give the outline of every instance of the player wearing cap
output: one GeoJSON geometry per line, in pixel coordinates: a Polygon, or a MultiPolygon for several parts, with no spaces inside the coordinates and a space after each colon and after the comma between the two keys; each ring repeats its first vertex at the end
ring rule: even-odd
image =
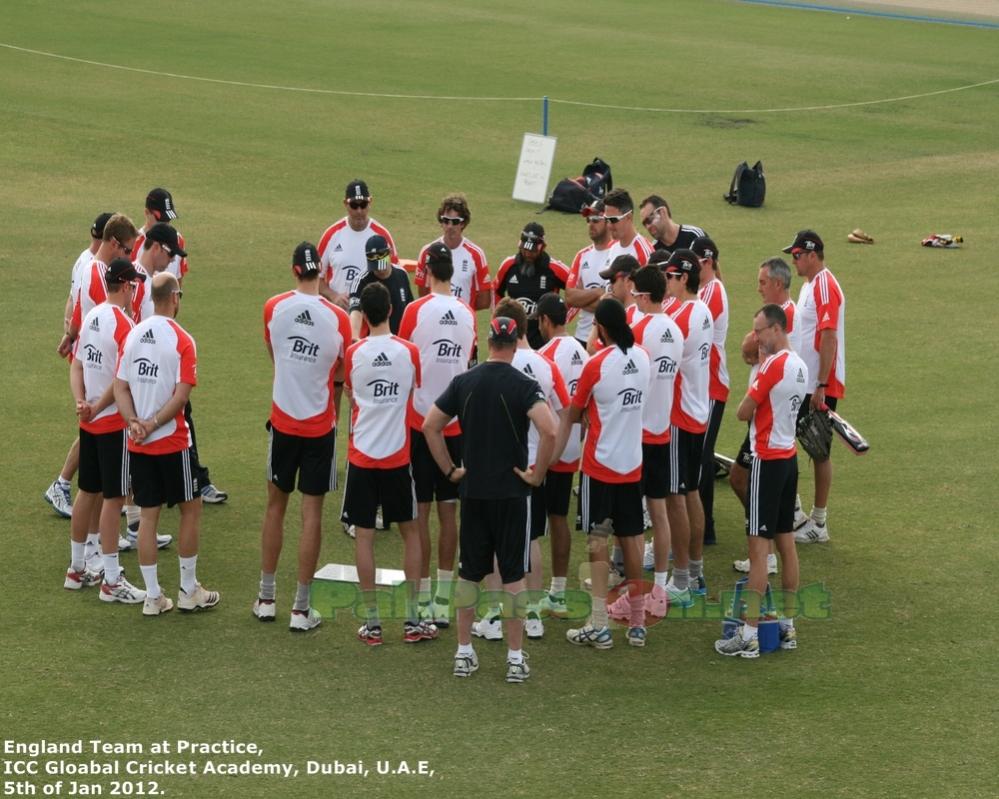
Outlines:
{"type": "Polygon", "coordinates": [[[709,418],[709,376],[710,354],[713,338],[713,326],[710,309],[698,298],[700,266],[694,253],[686,248],[673,251],[666,265],[667,292],[680,303],[670,314],[684,335],[683,357],[674,387],[670,442],[671,484],[667,504],[674,561],[673,574],[666,587],[672,603],[687,607],[692,603],[691,592],[702,595],[707,594],[703,574],[703,549],[704,515],[698,491],[705,432],[709,418]]]}
{"type": "MultiPolygon", "coordinates": [[[[782,251],[792,254],[797,274],[805,280],[797,301],[796,324],[799,328],[801,345],[800,354],[809,371],[808,396],[800,411],[802,417],[811,409],[821,409],[824,405],[835,411],[839,400],[845,396],[845,297],[839,283],[825,264],[823,241],[815,231],[806,229],[798,232],[793,242],[782,251]]],[[[813,460],[815,485],[814,502],[810,517],[794,534],[798,543],[825,542],[829,540],[827,525],[827,509],[832,480],[831,459],[821,461],[813,460]]]]}
{"type": "MultiPolygon", "coordinates": [[[[618,300],[625,308],[627,322],[630,325],[637,321],[640,317],[633,293],[632,275],[641,267],[637,259],[629,254],[622,254],[614,258],[605,269],[599,272],[599,277],[605,281],[607,287],[604,297],[612,297],[618,300]]],[[[588,353],[593,354],[604,346],[598,337],[595,325],[590,331],[586,346],[588,353]]]]}
{"type": "Polygon", "coordinates": [[[585,414],[588,424],[582,457],[581,495],[583,527],[587,535],[593,599],[591,617],[583,627],[566,631],[570,643],[609,650],[613,645],[607,614],[608,537],[616,535],[622,548],[630,607],[627,641],[633,646],[644,646],[646,637],[644,596],[639,585],[642,568],[642,416],[649,388],[650,364],[648,353],[636,344],[622,304],[611,296],[600,301],[595,312],[596,331],[605,346],[585,364],[568,412],[562,418],[554,457],[560,456],[573,424],[580,422],[585,414]]]}
{"type": "Polygon", "coordinates": [[[428,248],[434,244],[442,243],[451,250],[454,267],[454,275],[451,281],[451,289],[454,296],[466,302],[475,310],[487,309],[491,306],[492,282],[485,254],[481,248],[463,235],[471,220],[471,214],[464,194],[456,193],[444,197],[437,211],[437,220],[441,227],[441,236],[420,250],[413,281],[421,297],[429,293],[426,263],[428,248]]]}
{"type": "Polygon", "coordinates": [[[389,325],[391,298],[384,284],[376,281],[362,289],[359,309],[369,335],[350,346],[345,358],[345,380],[352,402],[347,471],[341,520],[355,529],[355,553],[358,577],[366,612],[365,622],[358,631],[358,639],[370,646],[382,644],[382,628],[375,589],[374,533],[377,509],[382,508],[385,522],[397,522],[403,542],[403,562],[407,585],[406,616],[403,632],[404,642],[411,643],[437,638],[437,628],[418,619],[417,596],[421,559],[415,491],[410,464],[410,432],[406,416],[413,389],[420,383],[420,353],[413,344],[392,335],[389,325]]]}
{"type": "Polygon", "coordinates": [[[629,193],[622,189],[615,189],[607,194],[604,200],[604,214],[610,235],[613,240],[608,257],[608,262],[612,262],[618,256],[624,254],[633,256],[638,262],[639,266],[644,266],[653,250],[653,246],[636,231],[634,220],[634,205],[629,193]]]}
{"type": "MultiPolygon", "coordinates": [[[[795,352],[800,352],[800,340],[797,328],[794,323],[796,307],[788,292],[791,282],[791,267],[781,258],[775,257],[764,260],[759,268],[757,289],[765,304],[777,304],[785,314],[787,335],[790,349],[795,352]]],[[[746,506],[749,472],[751,461],[751,444],[747,427],[747,433],[730,471],[729,482],[742,505],[746,506]]],[[[752,330],[744,338],[742,346],[743,360],[751,367],[749,381],[751,386],[758,370],[759,361],[758,342],[752,330]]],[[[795,531],[810,518],[800,509],[800,497],[796,497],[795,518],[795,531]]],[[[777,557],[771,544],[771,552],[768,556],[767,565],[769,574],[777,574],[777,557]]],[[[736,571],[749,573],[749,559],[734,561],[733,566],[736,571]]]]}
{"type": "Polygon", "coordinates": [[[598,200],[582,210],[591,244],[577,252],[572,262],[566,288],[565,302],[570,308],[568,320],[576,319],[575,336],[585,349],[592,327],[593,311],[606,292],[606,281],[598,275],[607,265],[612,241],[604,213],[604,204],[602,200],[598,200]]]}
{"type": "Polygon", "coordinates": [[[746,532],[748,537],[750,568],[748,580],[746,621],[733,637],[716,641],[715,651],[726,656],[759,657],[758,628],[760,599],[767,585],[767,557],[769,541],[774,540],[781,557],[784,616],[780,621],[780,645],[782,649],[795,649],[797,645],[794,627],[799,570],[792,529],[798,475],[795,436],[797,412],[805,402],[808,371],[805,362],[790,349],[786,333],[786,317],[778,305],[767,304],[754,317],[754,332],[763,361],[749,390],[737,409],[738,419],[751,422],[750,435],[752,446],[751,475],[746,512],[746,532]]]}
{"type": "MultiPolygon", "coordinates": [[[[557,616],[567,615],[565,595],[571,546],[571,538],[568,520],[573,478],[579,467],[581,455],[581,426],[577,423],[572,427],[564,449],[558,462],[551,464],[545,479],[545,492],[551,548],[551,584],[547,596],[542,599],[541,610],[557,616]]],[[[556,293],[548,293],[540,298],[535,310],[541,334],[546,343],[539,352],[554,363],[565,384],[571,401],[589,356],[580,341],[566,332],[567,310],[565,302],[556,293]]]]}
{"type": "MultiPolygon", "coordinates": [[[[186,259],[187,253],[182,247],[180,234],[171,226],[165,223],[154,223],[145,233],[135,261],[136,271],[147,278],[169,269],[170,264],[177,259],[186,259]]],[[[133,319],[137,324],[153,315],[153,306],[148,284],[144,281],[137,286],[133,296],[131,310],[133,319]]]]}
{"type": "MultiPolygon", "coordinates": [[[[75,437],[60,472],[42,496],[57,514],[65,518],[70,518],[72,511],[71,482],[79,466],[79,438],[75,437]]],[[[105,211],[96,218],[90,230],[91,240],[89,247],[84,249],[75,261],[71,274],[71,284],[64,311],[63,334],[68,336],[77,288],[82,271],[92,263],[95,255],[101,245],[104,226],[112,214],[105,211]]]]}
{"type": "Polygon", "coordinates": [[[364,324],[360,298],[365,288],[375,283],[381,283],[389,292],[391,299],[391,314],[389,320],[389,326],[392,334],[397,334],[405,308],[413,299],[409,278],[404,269],[393,264],[391,260],[391,252],[387,241],[383,236],[376,234],[369,237],[365,245],[366,271],[358,276],[352,284],[349,291],[349,313],[353,338],[358,339],[367,334],[364,324]]]}
{"type": "Polygon", "coordinates": [[[155,616],[173,609],[173,602],[162,593],[158,580],[156,530],[162,504],[178,505],[180,513],[178,552],[180,563],[180,591],[177,604],[183,612],[215,607],[221,599],[219,593],[205,589],[197,582],[196,571],[202,502],[197,479],[191,471],[190,432],[183,409],[196,382],[196,351],[194,339],[175,322],[182,295],[177,278],[165,271],[152,279],[153,316],[133,328],[126,340],[116,371],[114,394],[120,414],[127,420],[130,479],[135,502],[141,509],[139,536],[139,561],[146,587],[143,615],[155,616]]]}
{"type": "MultiPolygon", "coordinates": [[[[505,298],[495,307],[494,316],[513,319],[517,326],[518,344],[511,364],[526,375],[537,382],[550,408],[558,417],[564,413],[569,403],[569,395],[562,376],[553,362],[528,346],[526,336],[528,318],[521,305],[511,298],[505,298]]],[[[526,636],[531,639],[542,639],[544,632],[541,610],[543,572],[540,539],[547,534],[547,475],[543,482],[533,487],[529,501],[528,521],[530,528],[530,568],[526,578],[526,586],[529,593],[524,624],[526,636]]],[[[472,630],[474,635],[493,640],[502,639],[501,608],[494,608],[472,630]]],[[[540,435],[533,423],[528,431],[528,465],[534,469],[540,435]]],[[[498,590],[500,586],[499,575],[494,572],[485,582],[489,590],[498,590]]]]}
{"type": "MultiPolygon", "coordinates": [[[[155,224],[161,223],[173,226],[173,222],[179,215],[174,204],[172,194],[165,188],[157,187],[150,190],[146,198],[144,206],[144,226],[140,229],[134,244],[131,256],[133,262],[138,259],[144,242],[145,233],[155,224]]],[[[178,233],[177,238],[177,250],[166,269],[177,278],[178,283],[181,287],[188,270],[188,264],[186,251],[182,256],[185,246],[184,237],[178,233]]]]}
{"type": "Polygon", "coordinates": [[[345,309],[349,306],[349,289],[353,282],[367,271],[365,245],[372,235],[381,235],[389,245],[391,263],[398,264],[398,257],[392,237],[387,229],[368,215],[373,199],[365,181],[356,178],[347,184],[343,203],[347,215],[327,227],[318,244],[322,273],[320,294],[345,309]]]}
{"type": "MultiPolygon", "coordinates": [[[[452,378],[467,371],[471,353],[475,350],[476,335],[474,313],[468,305],[453,295],[450,285],[453,269],[450,251],[441,243],[429,245],[426,261],[431,292],[406,306],[398,336],[415,344],[420,351],[421,383],[414,391],[408,414],[408,421],[411,428],[411,461],[416,490],[422,558],[419,602],[422,621],[431,621],[440,627],[448,627],[450,616],[449,605],[457,539],[457,486],[438,468],[422,432],[424,418],[436,398],[448,385],[452,378]],[[436,500],[439,527],[437,584],[436,595],[431,603],[430,557],[431,551],[429,520],[431,504],[436,500]]],[[[445,440],[453,459],[458,459],[461,447],[461,429],[456,421],[444,427],[445,440]]]]}
{"type": "Polygon", "coordinates": [[[271,412],[268,422],[268,498],[262,529],[261,577],[258,597],[253,606],[253,614],[262,621],[275,620],[276,571],[283,541],[284,519],[290,494],[297,488],[302,495],[302,531],[299,543],[297,587],[289,624],[291,631],[308,631],[320,625],[322,618],[310,605],[309,592],[321,546],[322,507],[326,493],[336,489],[335,447],[336,428],[332,388],[335,374],[342,374],[343,357],[351,342],[350,322],[345,311],[319,295],[320,263],[315,245],[302,241],[293,252],[291,267],[297,288],[270,298],[264,305],[264,338],[274,369],[271,412]]]}
{"type": "Polygon", "coordinates": [[[478,660],[471,643],[471,629],[477,597],[477,585],[497,566],[506,596],[504,600],[505,631],[508,642],[506,681],[522,684],[531,674],[522,649],[525,576],[529,566],[529,496],[532,487],[541,483],[552,456],[557,425],[538,383],[511,365],[519,341],[516,322],[508,317],[494,317],[490,322],[489,360],[454,378],[429,409],[422,429],[436,464],[450,481],[461,486],[461,553],[458,585],[455,595],[457,607],[458,647],[454,660],[453,675],[466,678],[478,669],[478,660]],[[447,446],[442,433],[456,416],[463,431],[463,443],[457,458],[447,446]],[[531,422],[540,434],[534,469],[529,466],[527,439],[531,422]]]}
{"type": "MultiPolygon", "coordinates": [[[[668,601],[666,592],[670,546],[670,529],[667,515],[666,498],[670,492],[670,457],[671,417],[675,382],[683,352],[683,335],[677,323],[662,311],[662,302],[666,289],[666,280],[661,270],[654,266],[646,266],[634,273],[633,280],[635,299],[642,316],[632,327],[636,343],[647,351],[650,359],[650,381],[642,418],[642,489],[653,531],[652,550],[654,565],[654,586],[645,599],[645,611],[657,617],[666,616],[668,601]]],[[[625,594],[608,609],[612,618],[626,622],[630,614],[630,605],[625,594]]]]}
{"type": "Polygon", "coordinates": [[[654,194],[644,198],[639,206],[643,225],[653,240],[653,248],[666,250],[671,253],[678,249],[689,249],[698,237],[707,235],[703,229],[697,226],[676,223],[672,218],[669,205],[663,197],[654,194]]]}
{"type": "MultiPolygon", "coordinates": [[[[550,257],[546,250],[544,227],[534,221],[524,226],[520,239],[520,246],[517,254],[507,258],[501,263],[494,282],[495,302],[507,295],[520,303],[528,315],[532,314],[537,301],[544,293],[560,291],[566,287],[570,271],[563,263],[550,257]]],[[[532,349],[539,349],[543,343],[535,318],[528,323],[528,342],[532,349]]]]}
{"type": "Polygon", "coordinates": [[[126,257],[111,260],[104,277],[107,290],[107,300],[93,308],[84,319],[71,367],[71,386],[79,419],[80,463],[78,490],[71,526],[71,564],[64,581],[65,589],[78,589],[103,578],[100,597],[104,602],[143,603],[146,593],[131,585],[125,578],[118,561],[118,530],[122,505],[128,490],[129,464],[127,446],[126,425],[114,402],[113,385],[117,360],[133,325],[125,310],[130,301],[134,281],[143,280],[126,257]],[[97,514],[99,534],[89,533],[91,520],[97,514]],[[93,552],[87,563],[88,544],[93,552]]]}
{"type": "Polygon", "coordinates": [[[720,275],[717,246],[712,239],[706,236],[699,236],[690,249],[697,256],[700,267],[700,283],[697,296],[710,310],[713,322],[713,333],[709,364],[709,420],[705,433],[698,490],[704,512],[704,544],[713,544],[716,540],[713,512],[715,473],[714,452],[730,386],[725,347],[729,322],[729,311],[727,294],[720,275]]]}

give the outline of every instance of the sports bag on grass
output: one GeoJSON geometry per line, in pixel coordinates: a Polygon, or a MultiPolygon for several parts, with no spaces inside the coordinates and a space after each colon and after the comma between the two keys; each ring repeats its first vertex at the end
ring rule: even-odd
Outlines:
{"type": "Polygon", "coordinates": [[[603,198],[613,186],[610,166],[599,158],[595,158],[592,162],[584,167],[582,175],[575,178],[565,178],[557,184],[543,210],[549,209],[576,214],[580,213],[583,207],[603,198]]]}
{"type": "Polygon", "coordinates": [[[749,207],[759,207],[763,205],[766,192],[766,183],[763,165],[761,161],[757,161],[752,168],[745,161],[738,165],[732,179],[729,192],[723,197],[728,203],[749,207]]]}

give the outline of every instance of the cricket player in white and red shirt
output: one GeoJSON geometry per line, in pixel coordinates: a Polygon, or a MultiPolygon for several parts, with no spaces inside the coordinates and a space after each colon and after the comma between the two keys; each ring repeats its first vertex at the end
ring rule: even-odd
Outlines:
{"type": "Polygon", "coordinates": [[[758,632],[761,598],[767,586],[767,558],[770,541],[775,540],[781,559],[784,616],[780,621],[780,645],[782,649],[795,649],[797,645],[794,624],[799,573],[793,530],[795,498],[798,474],[795,437],[798,411],[805,402],[809,378],[807,365],[789,346],[786,330],[786,318],[779,305],[767,304],[755,315],[753,331],[763,360],[747,394],[738,407],[737,416],[742,421],[749,421],[752,452],[746,519],[750,566],[748,581],[746,621],[733,637],[717,641],[714,648],[722,655],[754,658],[759,656],[758,632]]]}
{"type": "Polygon", "coordinates": [[[129,490],[129,466],[126,425],[114,401],[113,386],[117,362],[133,324],[124,309],[128,307],[135,281],[141,278],[127,258],[112,259],[104,276],[108,299],[91,310],[84,319],[71,366],[71,384],[79,420],[80,462],[77,500],[74,505],[71,526],[71,563],[64,584],[67,589],[76,589],[103,579],[100,596],[103,601],[133,604],[144,601],[146,594],[126,581],[118,562],[118,533],[122,505],[129,490]],[[91,527],[95,514],[99,517],[98,526],[91,527]],[[87,551],[88,545],[92,551],[88,564],[87,551]]]}
{"type": "MultiPolygon", "coordinates": [[[[144,225],[139,231],[132,250],[131,257],[133,262],[137,261],[145,241],[146,232],[156,224],[163,224],[173,227],[173,222],[179,215],[176,210],[172,195],[167,189],[158,187],[152,189],[147,195],[144,206],[144,225]]],[[[176,237],[176,251],[165,269],[178,278],[178,283],[181,287],[189,268],[184,238],[178,231],[176,237]]]]}
{"type": "Polygon", "coordinates": [[[134,501],[141,509],[138,537],[139,561],[146,587],[143,615],[155,616],[173,609],[173,602],[162,593],[157,574],[157,526],[162,504],[177,505],[180,512],[178,551],[180,562],[180,587],[178,606],[184,612],[214,607],[221,600],[218,592],[206,590],[197,582],[196,569],[202,503],[197,478],[191,473],[191,434],[184,415],[184,407],[197,380],[197,359],[195,341],[175,320],[183,296],[177,279],[167,271],[152,278],[153,316],[137,325],[129,334],[117,367],[114,392],[120,413],[128,421],[130,473],[134,501]]]}
{"type": "Polygon", "coordinates": [[[431,245],[442,243],[451,250],[454,273],[451,282],[451,289],[454,296],[470,305],[475,310],[487,309],[491,306],[492,281],[484,251],[472,241],[464,237],[464,232],[471,220],[471,214],[464,194],[457,193],[444,197],[437,211],[437,220],[441,227],[441,236],[421,249],[417,262],[413,281],[420,296],[424,296],[430,292],[427,275],[426,258],[431,245]]]}
{"type": "Polygon", "coordinates": [[[591,332],[595,306],[608,290],[606,280],[600,277],[600,272],[606,268],[613,243],[604,214],[604,204],[602,200],[598,200],[583,208],[581,213],[586,222],[590,244],[577,252],[572,262],[566,287],[566,303],[570,308],[568,322],[576,318],[575,336],[585,349],[591,332]]]}
{"type": "Polygon", "coordinates": [[[691,593],[704,594],[706,590],[703,577],[703,545],[704,517],[698,489],[705,433],[710,415],[709,404],[710,357],[713,339],[713,324],[710,310],[698,297],[700,265],[695,254],[686,248],[673,252],[666,264],[667,292],[680,303],[670,312],[684,336],[683,359],[675,382],[670,444],[672,461],[670,495],[666,498],[675,568],[666,589],[672,603],[686,608],[692,603],[691,593]]]}
{"type": "MultiPolygon", "coordinates": [[[[808,401],[800,413],[827,406],[834,411],[845,394],[845,297],[839,283],[825,264],[823,242],[814,230],[803,230],[798,232],[793,243],[782,250],[792,255],[797,274],[805,280],[798,297],[796,325],[800,332],[800,354],[809,370],[808,401]]],[[[827,509],[832,480],[831,460],[814,460],[815,489],[811,520],[796,531],[795,538],[798,543],[825,542],[829,540],[827,525],[827,509]]]]}
{"type": "MultiPolygon", "coordinates": [[[[541,610],[556,616],[564,616],[568,613],[565,597],[571,542],[568,518],[574,476],[580,467],[582,436],[581,425],[577,423],[571,430],[560,459],[549,466],[545,481],[545,496],[551,545],[551,583],[547,596],[542,599],[541,610]]],[[[565,327],[568,317],[567,303],[557,293],[549,293],[540,298],[535,311],[541,334],[546,343],[539,352],[555,364],[566,386],[570,399],[574,395],[584,367],[589,358],[584,345],[576,338],[567,333],[565,327]]]]}
{"type": "Polygon", "coordinates": [[[414,344],[391,334],[389,321],[392,308],[390,292],[382,283],[371,283],[361,291],[359,310],[370,333],[348,349],[345,362],[345,380],[352,402],[347,471],[341,518],[344,523],[354,526],[356,566],[366,613],[365,622],[358,631],[358,639],[371,647],[382,644],[382,628],[375,589],[374,529],[377,509],[381,506],[384,522],[398,524],[403,543],[403,566],[407,584],[406,617],[403,629],[403,640],[408,643],[436,639],[437,627],[418,619],[417,595],[420,573],[421,549],[417,524],[417,503],[410,462],[410,430],[407,420],[407,410],[413,391],[421,382],[419,351],[414,344]]]}
{"type": "MultiPolygon", "coordinates": [[[[655,616],[664,617],[668,609],[667,586],[670,537],[666,500],[670,492],[672,462],[670,458],[671,420],[675,383],[683,356],[684,337],[677,323],[660,309],[666,289],[666,278],[657,266],[645,266],[632,275],[634,295],[641,317],[632,327],[637,342],[650,354],[650,383],[642,419],[642,488],[653,529],[654,585],[645,599],[645,611],[655,616]]],[[[619,606],[612,617],[626,620],[627,608],[619,606]]]]}
{"type": "Polygon", "coordinates": [[[729,322],[729,309],[727,295],[721,276],[718,261],[718,248],[712,239],[707,236],[699,236],[690,248],[698,258],[701,270],[698,297],[710,310],[713,322],[713,334],[709,365],[709,419],[703,446],[700,479],[698,489],[704,513],[704,540],[707,545],[716,542],[713,512],[714,489],[716,468],[714,456],[716,443],[729,393],[730,382],[728,373],[725,347],[729,322]]]}
{"type": "Polygon", "coordinates": [[[634,203],[629,193],[622,189],[615,189],[604,196],[604,216],[608,226],[609,233],[613,240],[607,260],[610,264],[617,256],[626,254],[636,258],[640,266],[646,265],[653,250],[652,245],[636,231],[634,216],[634,203]]]}
{"type": "MultiPolygon", "coordinates": [[[[176,229],[165,223],[156,223],[148,228],[143,236],[141,246],[136,247],[138,254],[134,261],[137,271],[148,278],[167,270],[172,262],[179,258],[186,258],[187,253],[182,246],[180,237],[176,229]]],[[[131,308],[133,321],[137,324],[153,314],[153,305],[147,280],[136,285],[131,308]]]]}
{"type": "Polygon", "coordinates": [[[297,588],[288,627],[295,632],[309,631],[320,625],[323,618],[310,606],[309,593],[321,546],[322,509],[326,493],[336,489],[336,420],[333,396],[334,376],[342,375],[344,354],[351,343],[351,325],[345,311],[319,295],[320,265],[316,246],[302,241],[293,252],[291,269],[296,281],[296,289],[271,297],[264,305],[264,339],[274,367],[271,411],[268,423],[268,498],[262,529],[261,581],[253,612],[260,621],[275,620],[275,575],[283,541],[284,519],[290,494],[297,488],[302,495],[302,531],[299,544],[297,588]]]}
{"type": "MultiPolygon", "coordinates": [[[[420,352],[421,384],[414,390],[408,416],[411,433],[411,461],[416,490],[422,561],[419,597],[421,619],[446,628],[450,622],[450,596],[457,543],[457,512],[458,486],[441,471],[428,448],[422,429],[426,414],[454,377],[468,370],[471,354],[475,351],[476,333],[474,312],[469,305],[453,295],[450,285],[453,269],[450,250],[440,242],[428,246],[426,262],[431,292],[406,306],[398,336],[415,344],[420,352]],[[436,593],[431,603],[430,559],[431,551],[429,519],[431,503],[436,501],[439,526],[437,584],[436,593]]],[[[453,462],[459,463],[461,458],[461,429],[455,419],[445,427],[443,433],[453,462]]]]}
{"type": "Polygon", "coordinates": [[[554,457],[560,458],[572,426],[586,416],[588,426],[582,454],[582,477],[580,489],[584,530],[588,534],[593,600],[591,617],[582,628],[567,630],[567,639],[573,644],[609,650],[613,645],[607,614],[608,537],[617,536],[622,548],[631,609],[627,639],[630,645],[644,647],[646,638],[644,597],[639,584],[642,567],[642,536],[644,529],[642,506],[642,417],[650,381],[650,363],[648,353],[636,344],[622,304],[614,298],[606,298],[598,303],[594,317],[598,336],[605,346],[585,364],[568,413],[562,417],[554,457]]]}

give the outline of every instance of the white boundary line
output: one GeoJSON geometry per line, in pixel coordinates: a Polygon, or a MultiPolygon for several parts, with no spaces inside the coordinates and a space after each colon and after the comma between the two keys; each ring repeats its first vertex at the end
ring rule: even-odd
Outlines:
{"type": "MultiPolygon", "coordinates": [[[[361,92],[255,83],[173,73],[96,61],[28,48],[0,42],[0,47],[19,52],[104,68],[119,70],[155,76],[248,88],[327,95],[392,99],[469,102],[540,102],[543,97],[488,97],[425,95],[361,92]]],[[[890,98],[824,105],[754,109],[694,109],[623,106],[550,98],[549,103],[600,109],[637,112],[688,114],[753,114],[832,110],[906,101],[942,95],[999,83],[998,78],[972,84],[929,92],[890,98]]]]}

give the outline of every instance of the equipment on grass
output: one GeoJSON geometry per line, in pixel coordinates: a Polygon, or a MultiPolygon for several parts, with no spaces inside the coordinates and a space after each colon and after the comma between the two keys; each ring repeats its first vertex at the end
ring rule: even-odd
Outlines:
{"type": "Polygon", "coordinates": [[[847,241],[851,243],[868,244],[874,244],[874,239],[861,229],[857,228],[847,235],[847,241]]]}
{"type": "Polygon", "coordinates": [[[950,234],[931,234],[922,240],[921,244],[925,247],[954,249],[959,248],[961,243],[963,243],[963,237],[950,234]]]}
{"type": "Polygon", "coordinates": [[[797,422],[796,436],[805,450],[813,460],[822,461],[829,459],[832,430],[832,424],[827,410],[812,409],[797,422]]]}
{"type": "Polygon", "coordinates": [[[575,178],[565,178],[557,184],[542,211],[551,209],[568,213],[579,214],[585,207],[602,198],[613,188],[613,184],[610,166],[599,158],[594,158],[592,162],[584,167],[582,175],[575,178]]]}
{"type": "Polygon", "coordinates": [[[761,161],[757,161],[752,168],[744,161],[736,167],[730,186],[729,192],[722,197],[729,203],[747,207],[760,207],[764,203],[766,191],[766,180],[763,166],[761,161]]]}

